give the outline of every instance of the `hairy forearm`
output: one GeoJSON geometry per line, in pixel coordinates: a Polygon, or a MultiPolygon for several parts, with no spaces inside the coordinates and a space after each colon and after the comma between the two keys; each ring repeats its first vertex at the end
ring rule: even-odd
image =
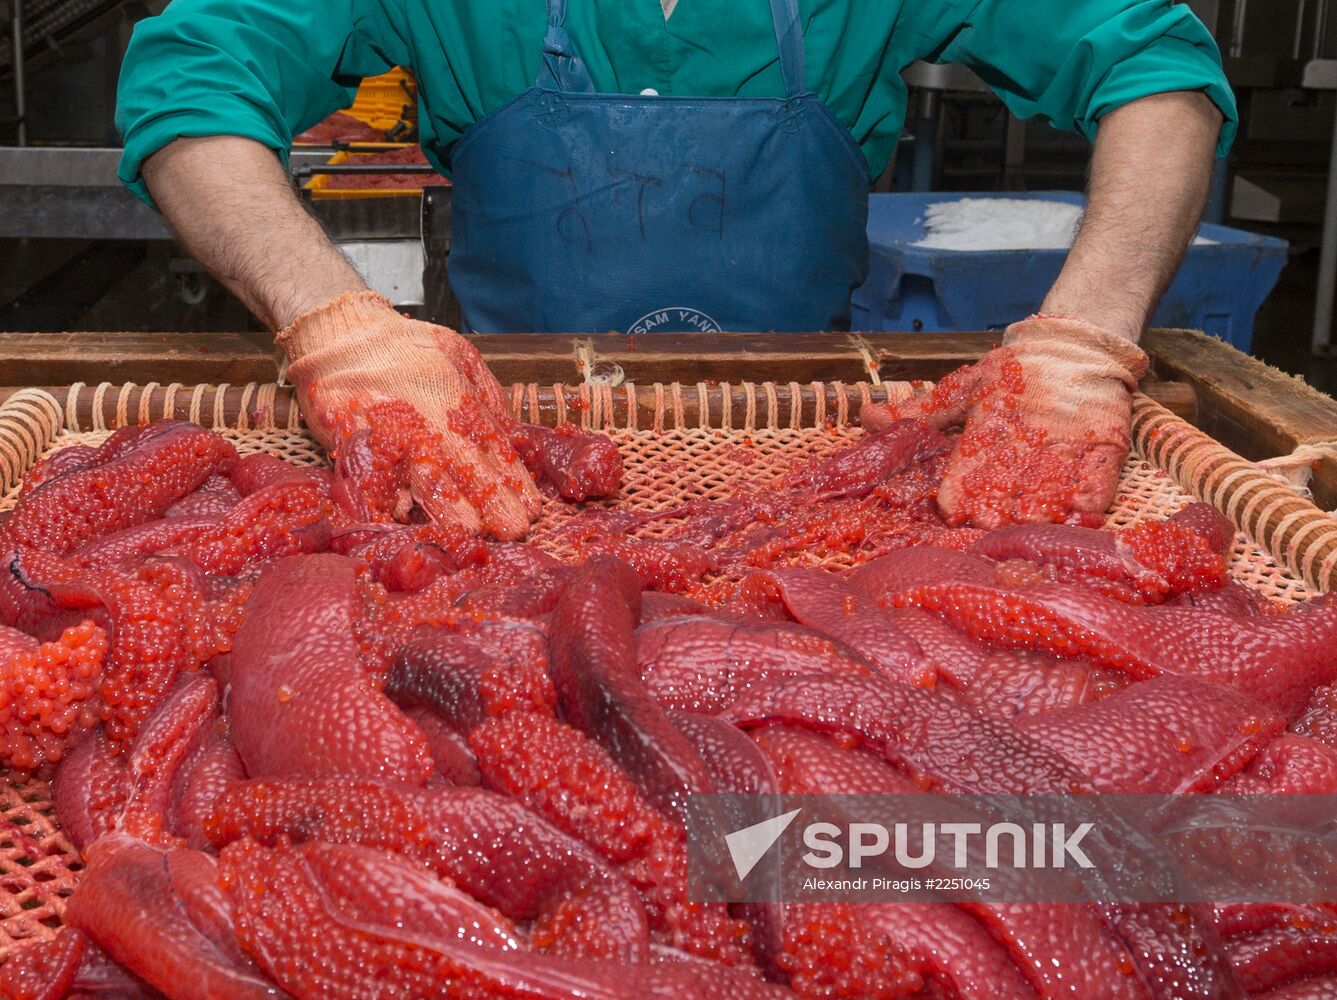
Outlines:
{"type": "Polygon", "coordinates": [[[143,177],[166,220],[186,249],[271,329],[280,329],[304,313],[347,291],[363,290],[366,285],[299,202],[280,163],[271,151],[253,140],[230,136],[177,139],[144,162],[143,177]]]}
{"type": "Polygon", "coordinates": [[[1215,148],[1223,117],[1207,97],[1197,92],[1176,92],[1147,97],[1119,108],[1101,121],[1093,156],[1086,214],[1065,266],[1042,306],[1043,313],[1074,316],[1135,342],[1140,337],[1158,301],[1168,287],[1197,228],[1206,203],[1215,148]]]}

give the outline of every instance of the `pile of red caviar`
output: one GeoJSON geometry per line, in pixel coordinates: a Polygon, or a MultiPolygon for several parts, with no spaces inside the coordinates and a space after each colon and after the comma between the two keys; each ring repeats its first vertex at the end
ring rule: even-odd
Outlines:
{"type": "Polygon", "coordinates": [[[1152,572],[1161,582],[1160,592],[1199,594],[1219,589],[1227,580],[1226,558],[1211,548],[1207,539],[1197,531],[1172,521],[1145,521],[1119,532],[1119,542],[1127,546],[1136,562],[1152,572]]]}
{"type": "Polygon", "coordinates": [[[456,608],[455,603],[462,594],[461,583],[454,575],[440,577],[421,591],[410,594],[394,594],[382,584],[370,579],[370,572],[365,570],[360,579],[360,592],[363,613],[354,620],[354,631],[362,664],[378,683],[383,682],[395,654],[419,626],[452,627],[468,619],[468,615],[456,608]]]}
{"type": "Polygon", "coordinates": [[[364,408],[354,401],[331,422],[338,446],[330,455],[338,463],[355,464],[360,499],[370,520],[393,521],[406,515],[405,498],[402,493],[403,466],[412,462],[421,454],[432,454],[435,438],[416,409],[403,401],[379,402],[364,408]]]}
{"type": "Polygon", "coordinates": [[[0,626],[0,758],[17,768],[29,770],[62,758],[67,737],[75,733],[92,728],[97,722],[103,665],[108,646],[106,633],[90,621],[65,629],[56,641],[42,643],[18,631],[0,626]]]}
{"type": "Polygon", "coordinates": [[[200,587],[197,574],[182,564],[167,560],[149,560],[130,573],[111,573],[99,584],[111,613],[111,649],[101,686],[107,735],[114,741],[128,745],[183,671],[194,670],[218,653],[230,650],[232,635],[239,626],[245,591],[221,594],[217,600],[207,600],[200,587]]]}
{"type": "MultiPolygon", "coordinates": [[[[484,510],[499,486],[491,477],[480,476],[477,468],[447,436],[432,429],[413,405],[400,401],[380,401],[364,407],[353,404],[330,422],[338,445],[332,456],[346,471],[346,481],[356,481],[359,513],[367,519],[386,522],[407,519],[414,499],[424,511],[446,513],[463,500],[479,511],[484,510]]],[[[467,395],[445,415],[445,427],[453,434],[472,443],[484,455],[497,459],[500,484],[518,492],[523,484],[524,469],[495,420],[467,395]]]]}

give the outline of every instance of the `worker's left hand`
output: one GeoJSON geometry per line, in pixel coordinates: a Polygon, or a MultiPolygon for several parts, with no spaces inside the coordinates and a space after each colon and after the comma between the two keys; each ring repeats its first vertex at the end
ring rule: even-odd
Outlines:
{"type": "Polygon", "coordinates": [[[938,506],[949,523],[991,528],[1010,523],[1059,522],[1100,525],[1117,487],[1120,471],[1130,448],[1131,392],[1147,368],[1147,357],[1134,343],[1077,319],[1037,315],[1007,328],[1002,345],[973,366],[947,375],[931,393],[920,393],[900,403],[864,407],[862,423],[872,430],[894,418],[922,417],[939,429],[964,425],[939,491],[938,506]]]}

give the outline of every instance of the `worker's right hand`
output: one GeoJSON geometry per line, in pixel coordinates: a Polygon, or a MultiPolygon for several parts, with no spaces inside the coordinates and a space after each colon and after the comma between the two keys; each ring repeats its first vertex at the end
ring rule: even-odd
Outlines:
{"type": "Polygon", "coordinates": [[[950,525],[969,523],[987,529],[1010,523],[1065,522],[1099,526],[1114,495],[1130,443],[1132,391],[1147,368],[1147,356],[1133,343],[1085,322],[1068,317],[1036,316],[1008,327],[1001,346],[970,367],[949,374],[933,390],[893,404],[870,404],[860,413],[864,426],[874,431],[892,419],[919,417],[941,430],[964,425],[951,457],[937,497],[940,511],[950,525]]]}
{"type": "Polygon", "coordinates": [[[300,317],[275,338],[289,360],[287,375],[295,387],[306,423],[333,458],[342,501],[354,516],[367,520],[405,520],[415,504],[434,521],[507,540],[521,538],[540,510],[541,498],[509,440],[514,424],[503,391],[471,344],[451,329],[402,317],[385,298],[369,291],[344,294],[300,317]]]}

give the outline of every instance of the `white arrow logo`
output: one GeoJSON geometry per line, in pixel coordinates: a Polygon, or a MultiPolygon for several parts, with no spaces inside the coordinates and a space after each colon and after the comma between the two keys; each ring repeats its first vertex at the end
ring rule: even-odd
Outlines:
{"type": "Polygon", "coordinates": [[[781,836],[802,809],[794,810],[726,835],[725,839],[740,881],[745,880],[760,860],[781,836]]]}

